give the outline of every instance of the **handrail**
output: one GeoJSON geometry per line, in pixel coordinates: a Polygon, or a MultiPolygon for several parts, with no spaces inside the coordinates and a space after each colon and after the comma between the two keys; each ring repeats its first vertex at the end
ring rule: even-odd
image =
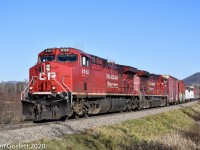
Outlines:
{"type": "MultiPolygon", "coordinates": [[[[62,84],[60,83],[54,78],[53,79],[67,94],[67,95],[69,98],[68,94],[68,90],[71,94],[71,98],[70,100],[71,102],[71,107],[72,105],[72,90],[66,85],[65,85],[64,81],[64,77],[62,77],[62,84]]],[[[32,82],[34,79],[34,78],[38,78],[38,76],[32,76],[31,80],[25,89],[21,94],[21,100],[23,100],[23,95],[24,97],[27,90],[30,86],[32,82]]]]}
{"type": "Polygon", "coordinates": [[[66,85],[65,85],[64,81],[64,77],[62,77],[62,83],[71,93],[70,102],[71,100],[71,106],[72,108],[72,103],[73,99],[72,94],[72,90],[66,85]]]}
{"type": "Polygon", "coordinates": [[[64,81],[64,77],[62,77],[62,84],[71,92],[73,91],[66,85],[65,85],[64,81]]]}
{"type": "Polygon", "coordinates": [[[39,77],[37,76],[32,76],[32,78],[28,85],[25,89],[21,94],[21,100],[23,100],[23,95],[26,91],[30,85],[32,81],[33,81],[35,77],[39,77]]]}
{"type": "Polygon", "coordinates": [[[56,81],[57,84],[67,93],[66,89],[55,79],[53,80],[56,81]]]}
{"type": "Polygon", "coordinates": [[[143,93],[144,97],[146,95],[145,92],[144,87],[145,85],[142,86],[143,93]]]}
{"type": "Polygon", "coordinates": [[[70,96],[71,105],[72,107],[72,90],[68,87],[65,85],[63,81],[64,77],[62,77],[62,83],[65,87],[65,88],[54,78],[54,79],[61,88],[66,92],[68,97],[69,97],[68,94],[68,93],[65,89],[66,88],[70,91],[69,92],[71,92],[71,98],[70,96]]]}

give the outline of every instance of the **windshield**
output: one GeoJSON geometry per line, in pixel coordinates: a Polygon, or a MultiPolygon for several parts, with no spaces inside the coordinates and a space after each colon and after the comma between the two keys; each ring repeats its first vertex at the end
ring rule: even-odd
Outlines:
{"type": "Polygon", "coordinates": [[[58,55],[58,61],[63,62],[76,62],[78,60],[78,56],[74,54],[64,55],[66,54],[60,54],[62,55],[58,55]]]}
{"type": "Polygon", "coordinates": [[[49,55],[47,56],[41,56],[40,58],[40,62],[52,61],[55,60],[55,55],[49,55]]]}

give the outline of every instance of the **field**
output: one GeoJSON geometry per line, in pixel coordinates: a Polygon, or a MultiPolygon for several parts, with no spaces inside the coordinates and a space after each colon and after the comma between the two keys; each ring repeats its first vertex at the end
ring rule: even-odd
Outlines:
{"type": "Polygon", "coordinates": [[[26,84],[25,82],[20,82],[15,84],[13,83],[7,83],[1,82],[0,85],[0,124],[17,123],[21,121],[22,121],[22,117],[20,95],[24,88],[25,88],[26,84]]]}
{"type": "Polygon", "coordinates": [[[200,149],[200,102],[199,104],[189,107],[164,113],[135,120],[123,122],[123,123],[111,126],[106,126],[98,128],[91,129],[77,134],[69,135],[65,135],[57,139],[52,140],[44,139],[35,143],[41,143],[46,145],[49,150],[72,149],[72,150],[95,149],[115,149],[119,149],[135,150],[139,149],[144,150],[158,149],[169,150],[169,149],[174,150],[196,150],[200,149]]]}

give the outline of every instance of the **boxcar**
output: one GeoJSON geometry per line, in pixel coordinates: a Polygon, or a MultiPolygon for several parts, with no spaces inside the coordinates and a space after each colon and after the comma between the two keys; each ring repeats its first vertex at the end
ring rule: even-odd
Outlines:
{"type": "Polygon", "coordinates": [[[179,103],[184,103],[185,101],[185,85],[184,81],[180,80],[178,82],[178,95],[179,103]]]}
{"type": "Polygon", "coordinates": [[[167,89],[168,98],[169,104],[179,103],[178,102],[178,94],[179,96],[178,91],[178,80],[175,78],[169,75],[164,75],[162,76],[166,79],[167,83],[166,85],[167,89]]]}

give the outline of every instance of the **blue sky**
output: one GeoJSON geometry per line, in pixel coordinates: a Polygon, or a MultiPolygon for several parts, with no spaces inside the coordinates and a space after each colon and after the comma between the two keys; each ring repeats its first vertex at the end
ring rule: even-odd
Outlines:
{"type": "Polygon", "coordinates": [[[1,53],[0,66],[1,70],[0,81],[19,80],[28,79],[28,69],[36,63],[38,53],[46,48],[53,47],[74,47],[85,50],[84,51],[116,62],[116,63],[128,65],[157,74],[170,74],[180,79],[182,79],[196,72],[200,72],[199,64],[200,60],[200,1],[198,0],[113,0],[58,0],[22,0],[18,1],[10,0],[2,0],[0,3],[0,33],[1,53]]]}

